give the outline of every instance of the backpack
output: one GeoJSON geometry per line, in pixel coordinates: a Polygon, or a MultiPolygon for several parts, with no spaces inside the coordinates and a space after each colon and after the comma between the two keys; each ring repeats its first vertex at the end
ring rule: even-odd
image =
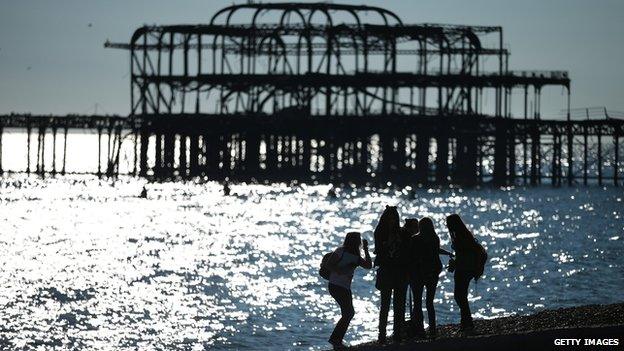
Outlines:
{"type": "Polygon", "coordinates": [[[485,267],[486,262],[487,264],[488,255],[484,247],[479,243],[477,243],[476,250],[476,261],[477,259],[476,265],[476,269],[474,277],[475,281],[477,281],[483,274],[485,267]]]}
{"type": "Polygon", "coordinates": [[[330,258],[333,253],[334,252],[329,252],[324,255],[321,261],[319,272],[319,274],[323,279],[328,280],[329,280],[331,271],[328,267],[329,258],[330,258]]]}
{"type": "MultiPolygon", "coordinates": [[[[333,269],[329,264],[330,258],[334,253],[336,251],[331,251],[333,252],[326,253],[322,258],[319,270],[319,274],[323,279],[328,280],[329,280],[330,276],[330,274],[333,269]]],[[[342,251],[342,255],[338,261],[340,261],[341,260],[343,255],[344,255],[344,251],[342,251]]]]}

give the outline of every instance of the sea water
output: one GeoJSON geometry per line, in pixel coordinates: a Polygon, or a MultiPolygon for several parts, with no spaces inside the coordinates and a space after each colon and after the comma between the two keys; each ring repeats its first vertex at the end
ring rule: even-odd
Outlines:
{"type": "MultiPolygon", "coordinates": [[[[458,212],[490,254],[484,276],[476,285],[473,281],[469,298],[475,318],[491,318],[515,314],[530,314],[543,309],[588,304],[624,301],[624,190],[613,187],[524,187],[471,189],[451,188],[339,188],[336,198],[328,197],[329,185],[231,185],[231,194],[226,196],[220,184],[191,182],[151,183],[135,178],[122,178],[115,181],[76,176],[42,179],[32,176],[5,176],[0,181],[0,344],[1,348],[154,350],[187,349],[295,350],[328,348],[327,340],[339,315],[339,308],[327,292],[327,283],[317,273],[322,255],[340,245],[347,231],[358,230],[372,243],[372,232],[385,205],[397,205],[402,219],[431,216],[444,248],[450,249],[448,233],[443,223],[446,215],[458,212]],[[148,198],[138,196],[145,186],[148,198]]],[[[353,281],[355,316],[347,333],[346,343],[357,343],[376,339],[380,296],[374,287],[375,270],[357,269],[353,281]]],[[[445,271],[441,274],[435,301],[438,324],[458,323],[460,313],[453,299],[453,277],[445,271]]]]}

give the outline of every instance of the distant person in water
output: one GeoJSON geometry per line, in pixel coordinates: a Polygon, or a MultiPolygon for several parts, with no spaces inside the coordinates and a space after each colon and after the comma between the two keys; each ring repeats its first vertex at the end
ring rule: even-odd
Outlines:
{"type": "Polygon", "coordinates": [[[426,287],[426,305],[428,316],[430,338],[437,336],[436,320],[434,304],[434,299],[440,274],[442,270],[442,265],[439,255],[442,254],[453,256],[449,251],[440,248],[440,239],[435,231],[433,223],[430,218],[426,217],[421,219],[415,227],[418,229],[418,233],[413,235],[411,239],[410,249],[412,256],[410,271],[410,285],[413,293],[414,303],[411,316],[415,335],[420,336],[425,336],[423,312],[422,311],[422,293],[426,287]]]}
{"type": "Polygon", "coordinates": [[[447,217],[446,221],[456,258],[453,267],[449,270],[454,272],[454,297],[460,309],[461,319],[461,330],[469,333],[473,331],[474,326],[468,299],[469,282],[473,279],[477,280],[483,273],[484,266],[487,259],[487,254],[484,249],[477,241],[471,232],[469,231],[459,215],[454,214],[447,217]]]}
{"type": "Polygon", "coordinates": [[[335,199],[337,198],[337,194],[335,188],[333,186],[328,190],[327,197],[330,199],[335,199]]]}
{"type": "Polygon", "coordinates": [[[343,246],[336,249],[329,258],[328,265],[330,272],[328,288],[330,294],[336,301],[340,307],[341,311],[341,318],[337,323],[329,340],[335,350],[344,348],[343,339],[354,313],[351,289],[351,283],[355,269],[359,266],[368,269],[372,268],[372,261],[368,249],[368,241],[362,240],[359,232],[351,232],[346,235],[343,246]],[[360,253],[360,246],[363,246],[364,254],[364,259],[360,253]]]}
{"type": "Polygon", "coordinates": [[[375,239],[375,266],[379,267],[377,271],[376,282],[375,286],[380,292],[380,305],[379,328],[378,343],[386,343],[386,334],[388,315],[390,307],[390,300],[392,299],[394,317],[393,334],[394,341],[400,341],[402,334],[402,327],[404,323],[405,307],[405,296],[407,280],[407,271],[403,261],[401,246],[405,244],[401,240],[401,231],[399,215],[395,206],[387,206],[382,214],[374,233],[375,239]]]}

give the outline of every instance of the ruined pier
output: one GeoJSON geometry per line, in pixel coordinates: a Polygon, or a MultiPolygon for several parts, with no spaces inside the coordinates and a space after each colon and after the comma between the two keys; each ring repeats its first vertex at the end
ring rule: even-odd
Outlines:
{"type": "MultiPolygon", "coordinates": [[[[247,4],[225,7],[203,25],[142,26],[133,33],[129,43],[105,42],[105,47],[128,50],[130,58],[130,113],[126,116],[0,116],[0,129],[27,130],[29,149],[34,130],[38,148],[45,148],[45,133],[67,135],[67,129],[95,130],[98,134],[98,175],[118,175],[121,149],[131,147],[129,174],[161,180],[195,178],[215,180],[269,182],[284,181],[350,183],[456,184],[469,186],[488,183],[499,185],[550,183],[554,185],[596,182],[618,184],[621,178],[620,152],[623,122],[608,111],[579,117],[570,108],[570,79],[566,71],[517,71],[508,69],[510,53],[504,46],[502,27],[435,24],[406,24],[395,14],[383,8],[322,3],[293,3],[247,4]],[[542,90],[552,88],[563,90],[562,117],[546,118],[541,111],[542,90]]],[[[29,152],[26,172],[45,174],[59,172],[56,163],[49,171],[39,156],[32,167],[29,152]]]]}

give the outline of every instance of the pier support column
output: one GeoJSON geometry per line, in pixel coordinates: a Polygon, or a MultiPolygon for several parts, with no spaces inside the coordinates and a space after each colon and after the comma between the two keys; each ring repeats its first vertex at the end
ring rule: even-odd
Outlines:
{"type": "Polygon", "coordinates": [[[371,135],[364,135],[361,139],[361,158],[360,171],[363,177],[370,179],[371,173],[375,171],[372,165],[372,150],[371,135]]]}
{"type": "Polygon", "coordinates": [[[332,134],[328,135],[324,149],[325,169],[325,176],[327,182],[332,182],[336,180],[335,174],[336,172],[336,155],[335,140],[335,136],[332,134]]]}
{"type": "Polygon", "coordinates": [[[527,133],[525,133],[527,132],[523,133],[522,146],[522,153],[523,165],[522,172],[523,184],[526,185],[528,184],[528,149],[527,140],[529,137],[527,133]]]}
{"type": "Polygon", "coordinates": [[[588,183],[588,129],[586,125],[583,128],[583,141],[584,139],[583,148],[583,184],[586,186],[588,183]]]}
{"type": "Polygon", "coordinates": [[[68,129],[66,126],[64,129],[63,148],[63,160],[61,174],[64,175],[66,174],[66,163],[67,149],[67,145],[68,129]]]}
{"type": "Polygon", "coordinates": [[[106,156],[107,161],[106,174],[107,176],[111,176],[113,175],[112,166],[112,145],[113,131],[113,127],[109,125],[108,129],[107,138],[107,158],[106,156]]]}
{"type": "Polygon", "coordinates": [[[540,144],[540,136],[538,128],[536,124],[532,129],[531,136],[531,157],[530,184],[534,186],[538,184],[539,178],[540,177],[539,170],[539,154],[541,145],[540,144]]]}
{"type": "Polygon", "coordinates": [[[97,174],[100,179],[102,175],[101,166],[101,159],[102,149],[101,145],[102,133],[102,129],[100,126],[98,129],[98,159],[97,174]]]}
{"type": "Polygon", "coordinates": [[[442,131],[438,131],[438,135],[436,139],[437,148],[436,157],[436,182],[440,184],[447,184],[448,182],[449,171],[448,160],[449,148],[448,144],[449,140],[447,135],[442,131]]]}
{"type": "Polygon", "coordinates": [[[220,139],[224,137],[214,133],[208,133],[203,138],[204,144],[203,142],[205,153],[205,169],[204,174],[209,177],[210,180],[217,180],[220,173],[219,165],[220,161],[220,152],[222,149],[222,143],[220,139]]]}
{"type": "Polygon", "coordinates": [[[428,163],[430,143],[430,133],[422,132],[417,135],[416,144],[415,171],[416,177],[416,181],[421,184],[424,184],[428,182],[428,173],[429,165],[428,163]]]}
{"type": "MultiPolygon", "coordinates": [[[[276,172],[278,172],[277,165],[277,153],[278,137],[275,135],[267,135],[265,141],[266,139],[266,164],[267,178],[272,179],[276,177],[276,172]]],[[[323,173],[328,174],[329,172],[329,155],[326,151],[328,148],[328,141],[324,141],[326,142],[322,148],[324,163],[323,173]]]]}
{"type": "Polygon", "coordinates": [[[164,152],[164,156],[163,175],[167,178],[172,178],[174,171],[174,160],[176,144],[175,141],[175,135],[169,130],[171,130],[169,125],[164,135],[164,142],[163,146],[164,152]]]}
{"type": "Polygon", "coordinates": [[[28,122],[27,131],[27,167],[26,171],[28,175],[29,174],[31,173],[30,159],[31,145],[31,138],[32,130],[30,124],[30,122],[28,122]]]}
{"type": "Polygon", "coordinates": [[[58,128],[54,127],[52,129],[53,140],[52,149],[52,174],[55,175],[57,171],[56,170],[56,149],[57,133],[57,129],[58,128]]]}
{"type": "Polygon", "coordinates": [[[219,136],[218,145],[219,145],[218,150],[221,162],[217,161],[218,164],[221,163],[221,167],[219,173],[219,179],[230,178],[232,171],[231,167],[232,159],[232,150],[234,146],[233,138],[231,133],[225,133],[219,136]]]}
{"type": "Polygon", "coordinates": [[[139,162],[139,176],[143,177],[147,176],[148,166],[148,150],[150,134],[145,128],[142,128],[140,134],[139,162]]]}
{"type": "Polygon", "coordinates": [[[563,145],[562,134],[559,134],[557,140],[557,186],[561,186],[562,185],[563,177],[563,171],[562,162],[563,158],[562,153],[563,145]]]}
{"type": "Polygon", "coordinates": [[[514,185],[516,180],[516,139],[515,134],[512,128],[508,135],[508,169],[509,171],[508,182],[510,185],[514,185]]]}
{"type": "MultiPolygon", "coordinates": [[[[303,178],[301,179],[308,178],[311,173],[311,139],[309,135],[304,135],[302,140],[301,151],[301,155],[300,172],[303,178]]],[[[258,145],[255,151],[259,158],[259,137],[258,138],[258,145]]],[[[259,159],[256,164],[260,165],[259,164],[259,159]]]]}
{"type": "Polygon", "coordinates": [[[397,170],[396,163],[396,154],[394,150],[394,141],[392,135],[387,133],[381,134],[381,138],[382,159],[383,157],[382,164],[383,180],[392,179],[394,174],[397,170]]]}
{"type": "Polygon", "coordinates": [[[603,180],[602,163],[603,165],[602,158],[602,132],[599,126],[598,128],[597,143],[597,163],[598,179],[598,183],[601,187],[603,184],[603,180]]]}
{"type": "Polygon", "coordinates": [[[122,127],[119,123],[115,127],[115,133],[113,147],[113,154],[111,167],[112,171],[112,176],[117,177],[119,174],[119,167],[121,155],[122,143],[122,127]]]}
{"type": "Polygon", "coordinates": [[[477,150],[477,170],[478,174],[477,178],[478,180],[478,184],[483,184],[484,182],[484,169],[483,164],[484,154],[483,149],[485,144],[487,144],[487,137],[482,138],[484,139],[478,139],[477,150]]]}
{"type": "Polygon", "coordinates": [[[509,144],[507,126],[505,122],[500,119],[496,126],[494,160],[493,181],[495,185],[506,185],[508,182],[508,174],[507,176],[508,168],[508,150],[509,144]]]}
{"type": "Polygon", "coordinates": [[[157,179],[163,179],[163,135],[158,128],[155,133],[156,140],[155,145],[155,154],[154,177],[157,179]]]}
{"type": "Polygon", "coordinates": [[[559,155],[560,149],[559,140],[559,136],[556,132],[553,136],[552,149],[552,157],[551,180],[551,184],[554,186],[558,185],[559,174],[558,173],[559,155]]]}
{"type": "Polygon", "coordinates": [[[245,142],[245,149],[244,151],[245,155],[244,172],[246,178],[250,178],[257,174],[260,169],[259,165],[260,161],[260,135],[254,132],[246,135],[245,142]]]}
{"type": "Polygon", "coordinates": [[[295,156],[292,150],[293,140],[293,135],[285,135],[282,139],[282,176],[284,176],[284,180],[293,180],[293,166],[292,162],[295,156]]]}
{"type": "Polygon", "coordinates": [[[179,157],[178,176],[184,179],[185,178],[187,177],[187,172],[188,168],[187,163],[187,134],[183,133],[179,135],[180,141],[179,140],[180,145],[179,150],[179,157]]]}
{"type": "Polygon", "coordinates": [[[37,169],[37,173],[41,175],[44,175],[45,171],[45,140],[46,128],[44,127],[39,127],[38,132],[38,142],[37,169]]]}
{"type": "Polygon", "coordinates": [[[139,150],[138,152],[139,144],[139,135],[138,133],[135,129],[133,132],[133,140],[134,144],[133,149],[133,169],[131,174],[136,177],[138,173],[138,160],[139,150]]]}
{"type": "Polygon", "coordinates": [[[395,165],[397,178],[402,182],[404,182],[408,175],[406,167],[406,159],[407,161],[406,152],[406,141],[407,135],[403,133],[398,135],[396,140],[397,144],[397,148],[395,152],[395,160],[396,158],[395,165]]]}
{"type": "Polygon", "coordinates": [[[189,137],[189,176],[191,177],[198,176],[199,153],[200,155],[199,148],[199,136],[196,134],[191,134],[189,137]]]}
{"type": "Polygon", "coordinates": [[[344,148],[345,152],[343,155],[343,175],[347,181],[354,181],[359,180],[355,171],[356,153],[356,142],[352,139],[347,141],[344,148]]]}
{"type": "Polygon", "coordinates": [[[572,127],[569,121],[568,123],[567,132],[567,160],[568,163],[567,168],[567,178],[568,186],[572,186],[574,181],[573,162],[573,138],[572,127]]]}

